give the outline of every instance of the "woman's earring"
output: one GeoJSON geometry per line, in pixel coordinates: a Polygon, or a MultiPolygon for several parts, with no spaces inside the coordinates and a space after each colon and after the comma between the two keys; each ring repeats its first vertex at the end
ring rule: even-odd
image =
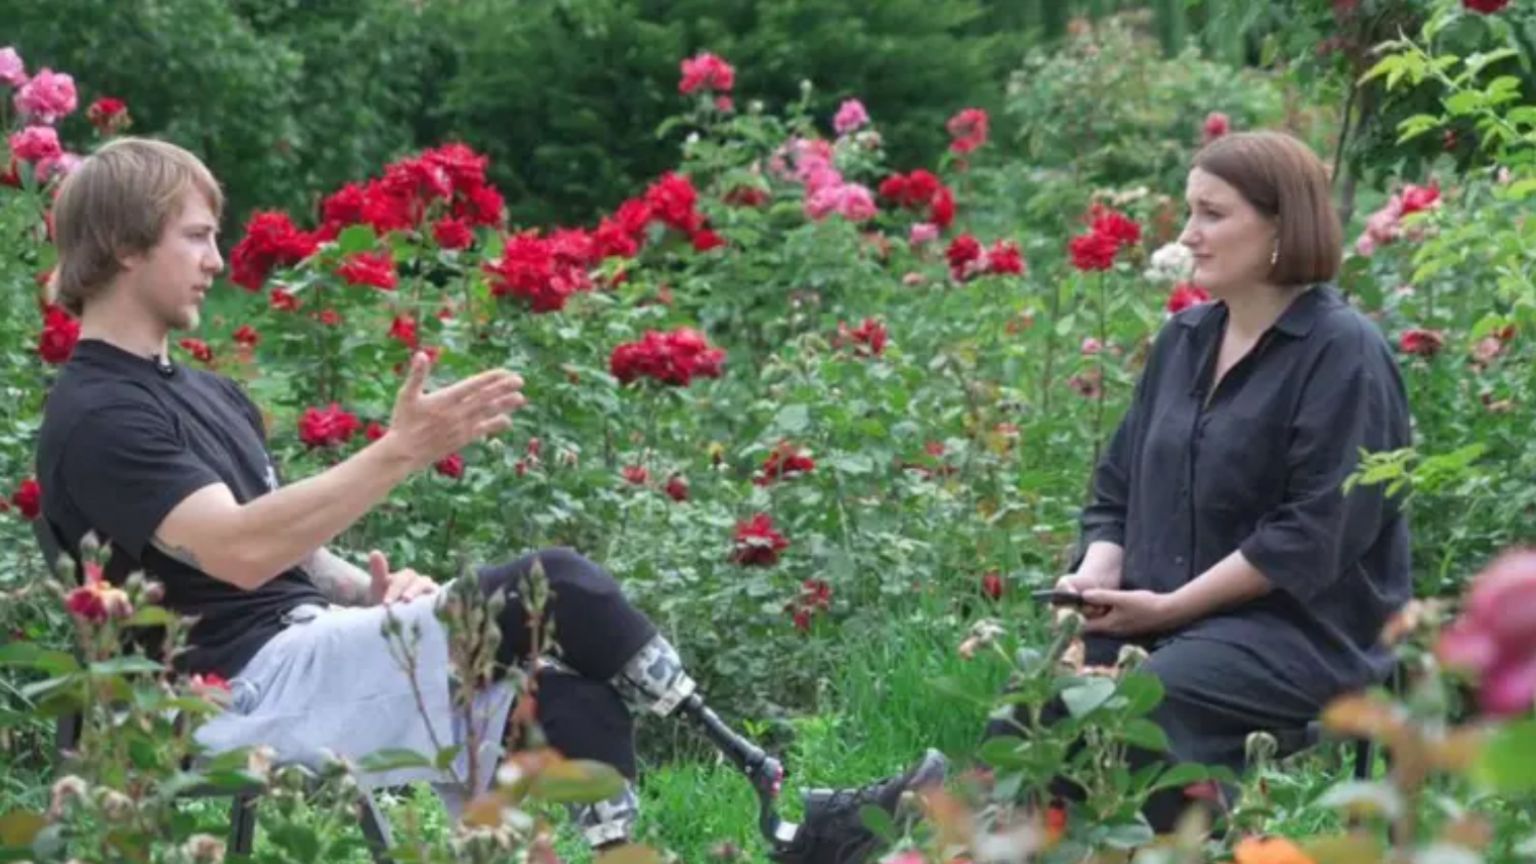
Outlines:
{"type": "Polygon", "coordinates": [[[1278,244],[1276,244],[1272,251],[1270,262],[1272,267],[1276,266],[1278,262],[1278,244]]]}

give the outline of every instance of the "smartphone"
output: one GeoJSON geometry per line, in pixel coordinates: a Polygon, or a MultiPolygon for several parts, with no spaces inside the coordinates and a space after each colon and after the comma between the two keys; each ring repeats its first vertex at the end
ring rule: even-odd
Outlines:
{"type": "Polygon", "coordinates": [[[1076,592],[1057,589],[1043,589],[1034,591],[1030,594],[1036,602],[1049,604],[1055,606],[1063,606],[1080,608],[1085,604],[1082,595],[1076,592]]]}

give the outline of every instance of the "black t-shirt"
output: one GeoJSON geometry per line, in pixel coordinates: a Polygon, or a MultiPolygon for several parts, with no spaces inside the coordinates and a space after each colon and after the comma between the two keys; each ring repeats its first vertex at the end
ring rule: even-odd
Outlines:
{"type": "Polygon", "coordinates": [[[105,576],[116,583],[138,568],[164,585],[166,608],[198,619],[188,634],[188,651],[177,662],[185,672],[214,672],[232,678],[283,625],[282,616],[297,605],[327,601],[301,569],[289,569],[253,591],[244,590],[167,556],[150,542],[161,521],[188,495],[210,484],[225,483],[241,504],[277,488],[277,475],[267,452],[260,414],[240,388],[226,378],[196,369],[165,366],[99,340],[81,340],[48,395],[38,446],[38,475],[42,491],[42,511],[69,553],[77,557],[80,540],[90,530],[111,547],[105,576]]]}

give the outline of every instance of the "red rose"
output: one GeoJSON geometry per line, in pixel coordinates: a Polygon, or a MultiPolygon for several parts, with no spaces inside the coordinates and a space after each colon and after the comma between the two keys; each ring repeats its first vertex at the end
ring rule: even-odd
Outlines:
{"type": "Polygon", "coordinates": [[[987,571],[981,579],[981,590],[988,597],[994,600],[999,600],[1003,595],[1005,588],[1005,583],[998,571],[987,571]]]}
{"type": "Polygon", "coordinates": [[[694,250],[698,252],[706,252],[726,245],[725,239],[711,229],[704,228],[693,233],[690,239],[694,250]]]}
{"type": "Polygon", "coordinates": [[[307,408],[299,420],[299,432],[301,440],[310,447],[326,447],[346,442],[362,426],[356,416],[340,408],[336,402],[326,408],[318,409],[313,407],[307,408]]]}
{"type": "Polygon", "coordinates": [[[315,318],[321,323],[328,326],[336,326],[340,324],[342,320],[341,315],[334,309],[328,308],[320,311],[315,318]]]}
{"type": "Polygon", "coordinates": [[[377,421],[369,421],[364,428],[364,433],[365,439],[371,442],[381,440],[387,432],[387,427],[377,421]]]}
{"type": "Polygon", "coordinates": [[[945,253],[952,277],[957,281],[966,281],[978,273],[983,265],[983,248],[976,238],[968,234],[962,234],[952,240],[945,253]]]}
{"type": "Polygon", "coordinates": [[[230,252],[231,281],[253,292],[260,289],[273,268],[297,264],[314,253],[318,247],[319,238],[296,228],[287,214],[280,211],[255,211],[247,222],[245,235],[230,252]]]}
{"type": "Polygon", "coordinates": [[[22,481],[10,497],[10,502],[25,520],[31,521],[39,515],[41,503],[41,491],[40,486],[34,478],[29,478],[22,481]]]}
{"type": "Polygon", "coordinates": [[[540,313],[558,311],[563,308],[569,296],[577,292],[591,290],[592,284],[585,265],[595,253],[589,238],[584,244],[560,231],[548,238],[539,238],[537,231],[526,231],[507,238],[501,258],[483,266],[485,271],[491,278],[491,290],[494,297],[513,296],[527,301],[532,312],[540,313]]]}
{"type": "Polygon", "coordinates": [[[808,632],[815,615],[829,610],[832,596],[832,589],[825,581],[817,579],[807,579],[802,584],[800,593],[786,605],[786,611],[790,612],[794,626],[801,632],[808,632]]]}
{"type": "Polygon", "coordinates": [[[758,474],[753,480],[754,484],[765,487],[776,481],[797,474],[808,473],[814,470],[815,464],[813,460],[787,441],[781,441],[767,456],[758,474]]]}
{"type": "Polygon", "coordinates": [[[194,338],[184,338],[178,343],[181,348],[186,351],[195,359],[205,364],[211,363],[213,359],[212,349],[202,340],[194,338]]]}
{"type": "Polygon", "coordinates": [[[610,357],[610,372],[624,385],[644,376],[670,386],[687,386],[696,377],[719,377],[725,357],[725,351],[710,346],[702,334],[689,328],[682,328],[668,333],[648,330],[640,341],[622,344],[615,348],[610,357]]]}
{"type": "Polygon", "coordinates": [[[1428,186],[1423,187],[1412,184],[1406,184],[1400,193],[1401,212],[1399,216],[1406,216],[1413,213],[1425,211],[1433,208],[1439,203],[1440,191],[1437,184],[1432,183],[1428,186]]]}
{"type": "Polygon", "coordinates": [[[720,57],[709,52],[701,52],[692,58],[681,60],[681,75],[678,92],[686,95],[700,90],[704,90],[722,93],[732,91],[734,83],[734,68],[720,57]]]}
{"type": "Polygon", "coordinates": [[[285,311],[289,312],[296,311],[302,306],[301,302],[296,296],[281,288],[274,288],[270,293],[269,301],[272,309],[278,311],[285,311]]]}
{"type": "Polygon", "coordinates": [[[626,482],[632,485],[644,485],[650,477],[648,471],[643,465],[628,465],[621,468],[621,475],[626,482]]]}
{"type": "Polygon", "coordinates": [[[87,108],[87,118],[102,136],[114,135],[131,125],[131,119],[128,113],[126,103],[113,97],[100,97],[87,108]]]}
{"type": "Polygon", "coordinates": [[[1207,144],[1227,134],[1230,130],[1230,120],[1223,112],[1212,112],[1208,114],[1202,124],[1202,141],[1207,144]]]}
{"type": "Polygon", "coordinates": [[[468,247],[473,243],[474,235],[466,219],[443,217],[433,224],[433,236],[435,240],[442,248],[450,250],[460,250],[468,247]]]}
{"type": "Polygon", "coordinates": [[[772,518],[766,514],[760,513],[748,520],[738,523],[735,530],[732,561],[743,566],[770,566],[776,563],[781,552],[788,547],[789,541],[774,529],[772,518]]]}
{"type": "Polygon", "coordinates": [[[952,191],[947,187],[941,187],[932,200],[929,217],[929,221],[943,229],[947,229],[953,222],[955,214],[955,204],[952,191]]]}
{"type": "Polygon", "coordinates": [[[1508,4],[1510,0],[1463,0],[1463,5],[1466,9],[1483,14],[1494,14],[1504,9],[1508,4]]]}
{"type": "Polygon", "coordinates": [[[261,337],[257,330],[248,324],[241,325],[234,333],[232,337],[233,341],[248,348],[255,348],[259,343],[261,337]]]}
{"type": "Polygon", "coordinates": [[[669,227],[686,234],[691,234],[702,227],[702,216],[697,210],[697,193],[688,176],[668,171],[645,191],[644,200],[650,213],[669,227]]]}
{"type": "Polygon", "coordinates": [[[999,240],[986,253],[987,273],[995,275],[1023,275],[1026,269],[1026,265],[1021,252],[1016,243],[999,240]]]}
{"type": "Polygon", "coordinates": [[[1096,232],[1090,232],[1072,238],[1069,242],[1069,250],[1072,266],[1081,271],[1106,271],[1112,267],[1119,250],[1119,243],[1114,237],[1096,232]]]}
{"type": "Polygon", "coordinates": [[[1400,350],[1405,353],[1416,356],[1431,357],[1438,353],[1444,347],[1445,341],[1443,334],[1437,331],[1417,328],[1412,328],[1403,332],[1400,338],[1400,350]]]}
{"type": "Polygon", "coordinates": [[[434,468],[437,473],[452,479],[459,479],[463,475],[465,464],[463,457],[457,452],[434,462],[434,468]]]}
{"type": "Polygon", "coordinates": [[[361,252],[348,256],[337,269],[338,275],[350,285],[371,286],[384,290],[394,290],[398,281],[392,256],[387,252],[361,252]]]}
{"type": "Polygon", "coordinates": [[[1166,308],[1169,314],[1175,314],[1191,306],[1210,301],[1210,295],[1203,289],[1191,283],[1182,282],[1175,285],[1170,293],[1166,304],[1166,308]]]}
{"type": "Polygon", "coordinates": [[[946,128],[952,138],[950,150],[958,154],[967,154],[985,144],[988,138],[989,117],[984,110],[977,108],[968,108],[959,112],[949,119],[946,128]]]}
{"type": "Polygon", "coordinates": [[[1091,212],[1091,232],[1112,238],[1119,248],[1133,246],[1140,242],[1141,230],[1138,224],[1123,214],[1112,209],[1095,206],[1091,212]]]}
{"type": "Polygon", "coordinates": [[[839,322],[837,332],[832,339],[833,346],[839,348],[852,345],[855,355],[866,357],[882,355],[888,339],[888,333],[884,325],[872,318],[867,318],[856,328],[850,329],[845,322],[839,322]]]}
{"type": "Polygon", "coordinates": [[[407,347],[413,349],[419,346],[419,338],[417,322],[410,315],[399,315],[394,318],[389,333],[390,337],[400,342],[407,347]]]}
{"type": "Polygon", "coordinates": [[[63,308],[49,303],[44,309],[44,320],[37,344],[37,354],[45,363],[58,364],[68,360],[79,338],[80,323],[63,308]]]}
{"type": "Polygon", "coordinates": [[[668,497],[675,501],[681,502],[689,500],[690,494],[689,482],[682,475],[672,475],[665,485],[664,490],[668,497]]]}

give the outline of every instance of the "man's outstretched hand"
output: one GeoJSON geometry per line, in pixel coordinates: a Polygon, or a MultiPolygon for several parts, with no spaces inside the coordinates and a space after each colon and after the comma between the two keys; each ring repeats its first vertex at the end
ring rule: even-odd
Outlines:
{"type": "Polygon", "coordinates": [[[389,429],[380,444],[390,448],[409,462],[413,470],[423,469],[479,439],[505,431],[511,427],[511,414],[526,404],[521,376],[504,369],[488,370],[429,393],[423,391],[431,362],[425,353],[417,352],[412,358],[407,378],[397,395],[389,429]]]}
{"type": "Polygon", "coordinates": [[[435,593],[439,587],[435,582],[409,568],[391,573],[386,555],[377,549],[369,553],[370,589],[370,605],[406,602],[417,597],[435,593]]]}

